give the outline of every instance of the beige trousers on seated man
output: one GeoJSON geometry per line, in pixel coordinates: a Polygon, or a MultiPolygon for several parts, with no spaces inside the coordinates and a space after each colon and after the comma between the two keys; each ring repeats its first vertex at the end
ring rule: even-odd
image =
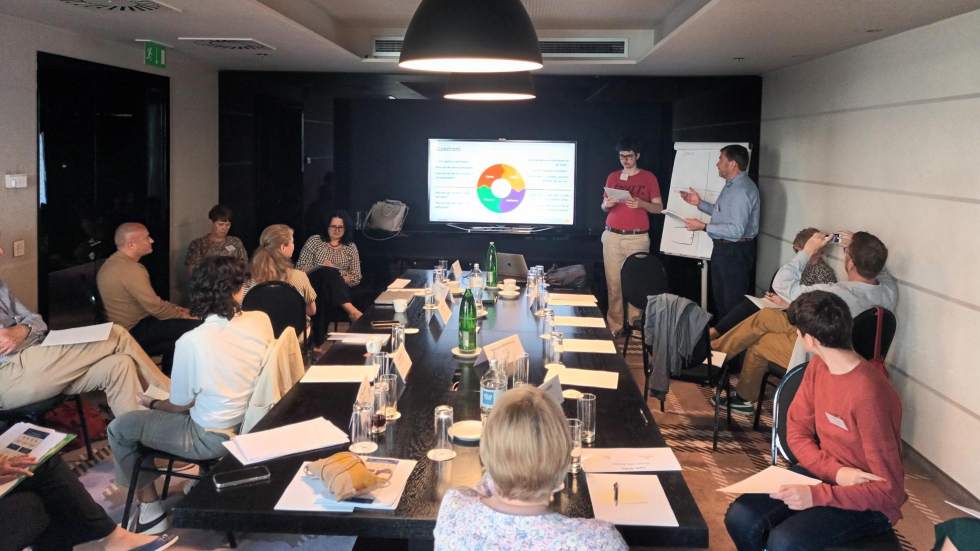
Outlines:
{"type": "MultiPolygon", "coordinates": [[[[621,271],[623,263],[630,255],[640,252],[648,253],[650,249],[650,239],[648,233],[632,235],[623,235],[608,231],[604,231],[601,237],[606,282],[608,290],[608,305],[607,318],[610,331],[615,333],[623,328],[623,307],[621,277],[621,271]]],[[[630,321],[645,313],[630,304],[629,309],[630,321]]]]}
{"type": "Polygon", "coordinates": [[[738,396],[750,401],[758,401],[762,379],[768,370],[768,362],[771,361],[784,367],[788,367],[797,338],[796,328],[789,323],[785,311],[769,308],[765,308],[749,317],[711,343],[712,349],[727,354],[728,358],[745,351],[742,369],[736,389],[738,396]]]}
{"type": "Polygon", "coordinates": [[[171,381],[165,376],[124,328],[114,324],[106,341],[72,345],[46,346],[34,345],[11,356],[0,364],[0,410],[10,410],[62,394],[76,394],[97,390],[105,392],[114,416],[139,409],[137,399],[149,383],[169,393],[171,381]]]}

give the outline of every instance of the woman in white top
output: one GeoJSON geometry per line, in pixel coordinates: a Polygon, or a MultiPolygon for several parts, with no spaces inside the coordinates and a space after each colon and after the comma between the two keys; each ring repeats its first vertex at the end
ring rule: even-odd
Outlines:
{"type": "MultiPolygon", "coordinates": [[[[116,484],[122,487],[129,486],[140,445],[191,459],[208,459],[222,457],[227,452],[222,444],[235,435],[247,409],[248,401],[267,350],[275,341],[272,325],[267,315],[260,311],[243,312],[240,307],[247,270],[244,261],[229,257],[211,257],[203,260],[194,271],[190,287],[191,313],[205,320],[201,326],[186,333],[176,342],[170,399],[158,400],[141,395],[140,402],[148,410],[128,412],[115,419],[108,427],[109,441],[114,455],[116,484]]],[[[143,472],[138,481],[137,498],[140,502],[134,532],[154,534],[167,529],[169,521],[162,509],[153,482],[156,475],[143,472]]]]}
{"type": "Polygon", "coordinates": [[[487,471],[476,489],[462,487],[448,490],[443,499],[434,532],[435,550],[523,550],[568,549],[626,551],[627,545],[611,523],[593,519],[570,518],[552,510],[550,497],[564,481],[570,462],[571,441],[566,419],[560,407],[536,387],[525,386],[505,392],[493,409],[485,424],[480,444],[480,458],[487,471]]]}

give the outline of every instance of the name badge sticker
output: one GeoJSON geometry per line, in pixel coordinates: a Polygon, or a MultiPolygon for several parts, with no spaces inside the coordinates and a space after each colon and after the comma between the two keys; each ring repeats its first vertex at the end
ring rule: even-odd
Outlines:
{"type": "Polygon", "coordinates": [[[850,431],[849,430],[843,420],[833,415],[828,412],[824,412],[830,422],[836,426],[846,431],[850,431]]]}
{"type": "Polygon", "coordinates": [[[625,173],[621,172],[620,176],[620,180],[625,181],[627,181],[629,177],[630,176],[625,173]]]}
{"type": "Polygon", "coordinates": [[[225,248],[225,250],[229,252],[233,252],[236,250],[234,246],[232,245],[227,245],[225,248]]]}

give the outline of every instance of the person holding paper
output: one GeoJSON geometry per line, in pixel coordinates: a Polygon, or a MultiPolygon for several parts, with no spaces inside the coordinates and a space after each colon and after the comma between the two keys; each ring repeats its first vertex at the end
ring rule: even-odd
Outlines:
{"type": "Polygon", "coordinates": [[[738,551],[817,550],[888,530],[902,517],[901,508],[905,500],[901,431],[902,406],[898,395],[887,379],[853,349],[851,339],[853,321],[848,306],[843,299],[825,290],[804,293],[790,305],[788,316],[806,350],[814,354],[788,412],[787,421],[787,444],[799,463],[791,470],[822,480],[821,484],[783,486],[774,494],[743,494],[729,508],[724,521],[738,551]]]}
{"type": "Polygon", "coordinates": [[[524,386],[504,393],[495,405],[484,426],[480,444],[480,458],[487,472],[475,489],[463,487],[448,490],[443,498],[434,532],[436,550],[482,551],[486,549],[503,550],[539,550],[569,547],[561,542],[575,542],[578,549],[621,551],[628,549],[622,537],[611,523],[593,519],[570,518],[550,511],[550,497],[564,482],[569,467],[572,448],[567,421],[561,407],[538,387],[524,386]]]}
{"type": "MultiPolygon", "coordinates": [[[[195,270],[190,287],[191,313],[205,319],[201,326],[185,334],[177,343],[173,380],[169,399],[159,400],[142,396],[140,402],[149,410],[132,412],[118,417],[108,426],[109,442],[114,455],[116,485],[128,488],[140,445],[191,459],[210,459],[223,456],[227,451],[223,444],[237,433],[247,410],[248,402],[267,350],[276,341],[270,319],[261,311],[242,312],[240,307],[247,270],[244,262],[228,257],[211,257],[203,260],[195,270]]],[[[164,530],[170,525],[153,484],[155,475],[143,472],[137,484],[138,515],[135,532],[153,534],[164,530]]]]}
{"type": "Polygon", "coordinates": [[[714,243],[711,258],[710,273],[717,317],[722,318],[737,305],[751,289],[751,282],[755,261],[755,238],[759,232],[760,202],[757,186],[746,173],[750,159],[748,149],[739,145],[729,145],[721,149],[717,166],[719,176],[725,179],[725,184],[715,203],[706,202],[692,187],[689,192],[680,191],[681,198],[702,212],[711,216],[711,221],[706,223],[694,218],[683,219],[688,231],[705,231],[714,243]]]}
{"type": "MultiPolygon", "coordinates": [[[[660,214],[663,209],[658,180],[653,173],[639,168],[637,164],[642,149],[640,141],[634,138],[623,138],[616,144],[622,169],[612,172],[607,179],[604,187],[629,192],[629,199],[623,200],[612,198],[604,190],[601,208],[607,215],[604,232],[601,237],[605,274],[608,290],[608,308],[607,317],[610,329],[617,337],[621,336],[624,315],[620,274],[623,262],[631,255],[638,252],[650,252],[649,214],[660,214]]],[[[642,314],[637,308],[629,307],[630,320],[642,314]]]]}

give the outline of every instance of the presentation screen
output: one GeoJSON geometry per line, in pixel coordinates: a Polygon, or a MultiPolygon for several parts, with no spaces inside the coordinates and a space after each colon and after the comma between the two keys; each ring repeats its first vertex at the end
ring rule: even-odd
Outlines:
{"type": "Polygon", "coordinates": [[[429,221],[434,223],[490,224],[497,225],[572,225],[574,220],[574,196],[576,142],[533,141],[459,140],[429,139],[428,186],[429,221]]]}

